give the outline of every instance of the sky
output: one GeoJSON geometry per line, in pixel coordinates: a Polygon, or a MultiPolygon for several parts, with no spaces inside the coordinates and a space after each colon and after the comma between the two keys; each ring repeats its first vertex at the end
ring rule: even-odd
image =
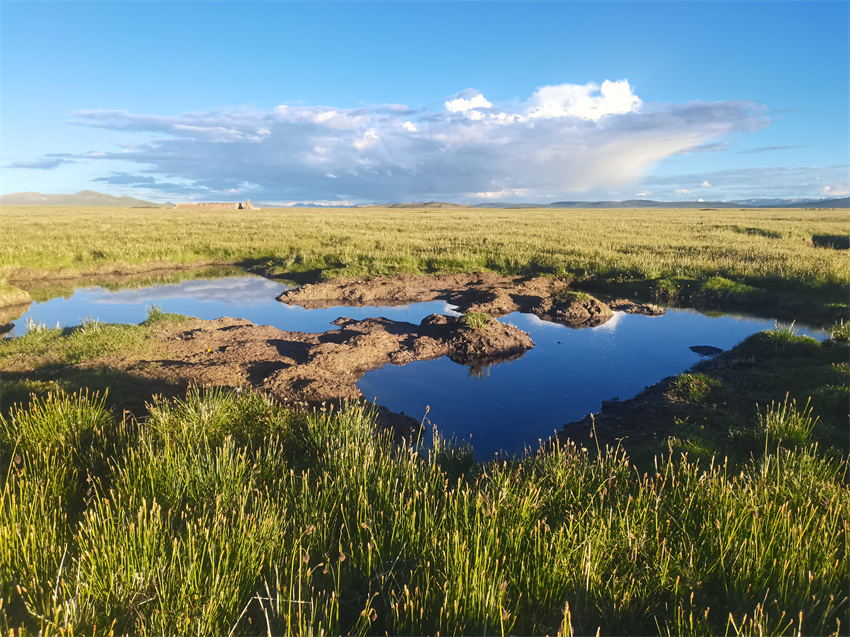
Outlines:
{"type": "Polygon", "coordinates": [[[155,201],[254,201],[287,206],[298,202],[331,205],[439,201],[464,203],[626,200],[731,201],[758,198],[818,199],[850,195],[850,1],[541,1],[380,1],[56,2],[1,0],[0,5],[0,192],[71,193],[86,189],[155,201]]]}

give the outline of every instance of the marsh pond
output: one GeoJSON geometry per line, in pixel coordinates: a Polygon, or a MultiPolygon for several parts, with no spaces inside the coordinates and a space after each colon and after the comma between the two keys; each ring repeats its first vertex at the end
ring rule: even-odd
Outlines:
{"type": "MultiPolygon", "coordinates": [[[[126,289],[78,288],[68,297],[36,302],[16,320],[7,336],[21,336],[30,325],[73,327],[88,321],[137,324],[144,321],[151,307],[212,322],[180,329],[167,337],[167,350],[180,358],[180,367],[158,358],[157,365],[174,373],[191,366],[199,381],[215,384],[252,384],[285,399],[301,399],[312,403],[360,397],[429,427],[436,427],[443,436],[471,442],[478,461],[498,453],[517,454],[537,446],[565,424],[599,411],[603,402],[630,398],[666,377],[681,373],[714,352],[730,349],[755,332],[775,327],[774,319],[636,305],[629,302],[597,303],[592,297],[550,287],[551,281],[481,275],[393,278],[376,285],[359,280],[299,287],[248,274],[126,289]],[[409,285],[412,280],[430,280],[427,290],[409,285]]],[[[799,332],[822,340],[826,335],[819,330],[798,325],[799,332]]]]}

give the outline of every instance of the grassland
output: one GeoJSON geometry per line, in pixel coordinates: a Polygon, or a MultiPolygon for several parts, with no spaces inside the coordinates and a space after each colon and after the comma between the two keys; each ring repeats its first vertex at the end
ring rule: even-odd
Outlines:
{"type": "Polygon", "coordinates": [[[416,273],[493,271],[506,274],[548,274],[566,276],[590,287],[609,289],[614,293],[638,291],[675,304],[771,304],[846,308],[850,273],[846,252],[813,245],[812,237],[848,235],[846,211],[754,210],[443,210],[378,209],[211,211],[5,207],[2,213],[4,239],[0,253],[0,273],[7,279],[112,273],[170,264],[238,264],[270,275],[326,277],[387,275],[399,272],[416,273]]]}
{"type": "Polygon", "coordinates": [[[369,409],[355,406],[309,414],[282,408],[250,393],[212,391],[152,404],[147,420],[118,419],[96,394],[53,394],[0,418],[0,511],[0,628],[36,634],[197,634],[214,635],[407,634],[641,634],[821,634],[846,632],[848,617],[848,551],[850,508],[846,460],[828,460],[808,438],[814,424],[810,412],[789,404],[774,406],[758,420],[764,451],[740,468],[718,461],[700,466],[684,457],[659,458],[650,472],[638,473],[619,449],[588,450],[569,445],[521,461],[474,464],[468,451],[437,440],[428,454],[397,446],[375,430],[369,409]]]}
{"type": "MultiPolygon", "coordinates": [[[[91,322],[72,330],[40,328],[0,345],[0,363],[26,368],[10,385],[4,372],[4,395],[21,401],[15,408],[4,399],[0,419],[0,632],[87,634],[563,634],[847,634],[850,623],[850,498],[847,443],[848,323],[839,322],[827,346],[779,329],[755,335],[710,365],[679,376],[669,389],[691,414],[677,421],[664,449],[647,449],[639,461],[618,447],[567,445],[514,462],[475,463],[470,450],[436,438],[430,452],[397,446],[376,430],[370,408],[356,405],[311,413],[273,403],[248,391],[194,391],[176,401],[156,400],[134,416],[121,412],[119,391],[138,395],[143,389],[103,372],[73,374],[73,364],[112,351],[147,347],[158,323],[182,319],[153,311],[142,326],[112,326],[91,322]]],[[[831,308],[846,319],[850,267],[845,252],[814,245],[812,238],[847,236],[845,211],[534,211],[296,210],[188,213],[171,210],[3,208],[0,268],[12,280],[81,275],[96,282],[107,273],[183,264],[239,265],[278,276],[331,277],[486,270],[571,277],[581,286],[714,307],[776,300],[798,314],[831,308]]]]}

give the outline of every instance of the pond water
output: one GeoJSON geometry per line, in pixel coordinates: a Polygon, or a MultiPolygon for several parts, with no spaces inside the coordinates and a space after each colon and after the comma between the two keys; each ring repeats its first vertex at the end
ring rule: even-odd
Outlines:
{"type": "Polygon", "coordinates": [[[456,314],[446,302],[417,303],[406,306],[384,307],[337,307],[310,310],[300,307],[284,305],[274,299],[291,286],[257,276],[247,275],[214,279],[198,279],[180,283],[143,288],[112,291],[98,287],[77,289],[69,299],[55,298],[42,303],[33,303],[29,310],[13,323],[12,336],[19,336],[26,332],[27,321],[31,320],[49,326],[74,327],[91,318],[107,323],[141,323],[146,319],[148,307],[159,306],[163,312],[184,314],[207,320],[223,317],[243,318],[259,325],[270,325],[283,330],[319,333],[336,328],[331,322],[343,315],[358,320],[379,316],[398,321],[417,323],[430,314],[456,314]]]}
{"type": "MultiPolygon", "coordinates": [[[[670,310],[661,318],[617,313],[611,321],[594,328],[575,329],[544,321],[531,314],[514,313],[500,319],[529,333],[536,346],[519,359],[474,371],[444,358],[411,363],[400,367],[389,365],[369,372],[357,383],[366,398],[419,419],[424,417],[429,406],[428,420],[445,436],[472,441],[476,458],[483,461],[499,451],[515,455],[545,439],[564,424],[600,410],[602,400],[629,398],[665,377],[680,373],[701,359],[689,347],[704,344],[727,350],[757,331],[773,328],[774,320],[731,315],[711,316],[688,310],[670,310]]],[[[25,333],[27,319],[51,326],[71,327],[91,318],[110,323],[141,323],[154,304],[163,310],[208,319],[230,316],[289,331],[322,332],[335,328],[330,322],[341,316],[357,319],[380,317],[416,323],[433,313],[458,315],[446,302],[430,302],[391,307],[339,307],[309,310],[280,304],[274,298],[289,286],[255,276],[242,276],[115,291],[96,287],[77,290],[69,299],[57,298],[34,304],[14,325],[12,336],[25,333]]],[[[826,339],[823,331],[799,327],[800,333],[826,339]]]]}

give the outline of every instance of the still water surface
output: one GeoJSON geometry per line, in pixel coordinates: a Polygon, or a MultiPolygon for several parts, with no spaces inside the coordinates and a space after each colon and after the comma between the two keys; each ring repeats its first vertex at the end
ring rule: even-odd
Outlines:
{"type": "MultiPolygon", "coordinates": [[[[517,454],[567,423],[599,410],[602,401],[617,397],[624,400],[665,377],[680,373],[701,359],[688,348],[695,345],[710,345],[727,350],[757,331],[773,328],[774,320],[731,315],[709,316],[690,310],[670,310],[661,318],[617,313],[611,321],[595,328],[574,329],[543,321],[534,315],[514,313],[500,319],[529,333],[536,346],[518,360],[495,365],[476,373],[445,358],[416,362],[400,367],[389,365],[367,373],[357,385],[368,399],[421,420],[428,405],[428,420],[446,436],[472,441],[477,459],[485,459],[500,451],[517,454]]],[[[458,314],[446,302],[431,302],[392,307],[339,307],[309,310],[280,304],[274,298],[289,286],[255,276],[242,276],[116,291],[94,288],[79,289],[69,298],[36,303],[16,322],[12,335],[24,334],[27,319],[51,326],[71,327],[90,317],[108,323],[140,323],[146,319],[147,308],[157,305],[164,311],[211,319],[228,316],[289,331],[322,332],[336,328],[330,323],[342,315],[359,320],[379,316],[418,324],[428,314],[458,314]]],[[[824,332],[800,327],[800,332],[823,340],[824,332]]]]}

